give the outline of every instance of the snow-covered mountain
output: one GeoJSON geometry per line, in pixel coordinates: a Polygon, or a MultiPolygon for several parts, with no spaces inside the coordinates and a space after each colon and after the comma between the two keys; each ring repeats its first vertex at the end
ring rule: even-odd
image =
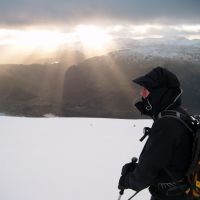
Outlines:
{"type": "Polygon", "coordinates": [[[163,38],[155,39],[150,39],[137,40],[129,39],[120,39],[116,40],[116,43],[121,53],[119,55],[119,51],[114,51],[109,54],[114,57],[118,56],[118,59],[136,59],[134,58],[141,59],[166,58],[173,59],[178,61],[194,63],[200,63],[200,40],[189,40],[185,38],[163,38]]]}
{"type": "MultiPolygon", "coordinates": [[[[142,130],[144,126],[151,126],[152,121],[148,120],[129,120],[78,118],[27,118],[5,117],[0,117],[0,124],[1,128],[0,139],[0,200],[7,200],[82,200],[97,200],[108,199],[117,200],[118,196],[118,191],[117,187],[122,165],[130,160],[134,156],[138,156],[144,144],[138,141],[142,134],[142,130]]],[[[134,200],[149,199],[148,191],[144,190],[135,197],[134,200]]],[[[127,190],[121,200],[127,200],[134,192],[130,190],[127,190]]]]}

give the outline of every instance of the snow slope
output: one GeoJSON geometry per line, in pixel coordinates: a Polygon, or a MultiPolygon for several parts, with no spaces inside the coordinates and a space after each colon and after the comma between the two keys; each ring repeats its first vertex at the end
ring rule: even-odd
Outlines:
{"type": "MultiPolygon", "coordinates": [[[[121,170],[123,164],[130,161],[133,156],[138,156],[144,144],[139,141],[144,126],[151,126],[152,120],[131,120],[109,119],[81,118],[28,118],[6,117],[0,116],[0,123],[1,128],[0,139],[0,199],[3,200],[92,200],[117,200],[118,196],[118,192],[117,185],[121,170]]],[[[133,199],[135,200],[143,200],[151,198],[146,189],[133,199]]],[[[127,200],[127,198],[133,194],[133,191],[127,190],[121,200],[127,200]]]]}

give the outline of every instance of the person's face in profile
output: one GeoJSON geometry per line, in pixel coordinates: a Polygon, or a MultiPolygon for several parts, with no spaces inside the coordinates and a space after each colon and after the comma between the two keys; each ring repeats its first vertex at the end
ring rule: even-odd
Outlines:
{"type": "Polygon", "coordinates": [[[151,93],[144,87],[142,87],[140,91],[140,93],[141,97],[145,98],[151,93]]]}

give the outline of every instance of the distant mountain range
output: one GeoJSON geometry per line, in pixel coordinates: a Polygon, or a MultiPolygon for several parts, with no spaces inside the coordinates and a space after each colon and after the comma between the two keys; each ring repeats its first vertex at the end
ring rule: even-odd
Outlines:
{"type": "MultiPolygon", "coordinates": [[[[118,45],[121,51],[121,57],[125,58],[136,56],[142,56],[146,59],[149,59],[157,57],[167,58],[174,59],[180,61],[185,61],[199,64],[200,60],[200,40],[189,40],[185,38],[179,37],[180,38],[167,39],[169,38],[151,39],[138,40],[128,39],[124,39],[124,38],[116,40],[116,42],[118,45]]],[[[119,54],[116,56],[120,56],[119,54]]]]}
{"type": "Polygon", "coordinates": [[[66,116],[73,111],[75,115],[92,116],[97,115],[103,117],[109,116],[110,117],[135,118],[139,117],[139,113],[132,107],[132,101],[135,102],[139,95],[138,89],[136,85],[132,84],[132,79],[149,71],[156,66],[162,66],[167,68],[176,73],[180,80],[184,91],[183,98],[183,104],[192,114],[200,113],[200,109],[199,105],[200,99],[200,91],[199,87],[200,83],[199,77],[200,73],[200,65],[189,61],[181,60],[175,58],[151,57],[147,57],[143,55],[133,53],[133,50],[124,50],[110,53],[106,56],[98,57],[86,60],[86,61],[76,66],[71,67],[66,73],[64,87],[64,105],[66,116]],[[132,94],[134,91],[134,97],[132,94]]]}
{"type": "Polygon", "coordinates": [[[135,102],[139,94],[138,87],[132,84],[132,79],[149,71],[156,66],[162,66],[167,68],[177,74],[181,81],[184,92],[183,97],[183,106],[192,114],[200,114],[200,78],[200,44],[199,40],[187,40],[183,38],[178,38],[175,42],[163,39],[134,40],[130,39],[117,39],[119,49],[104,55],[86,59],[80,53],[78,57],[74,62],[74,66],[63,54],[64,60],[56,58],[44,64],[22,65],[0,65],[0,112],[13,115],[34,116],[43,116],[48,113],[60,116],[91,117],[135,118],[141,117],[139,112],[132,106],[132,101],[135,102]]]}

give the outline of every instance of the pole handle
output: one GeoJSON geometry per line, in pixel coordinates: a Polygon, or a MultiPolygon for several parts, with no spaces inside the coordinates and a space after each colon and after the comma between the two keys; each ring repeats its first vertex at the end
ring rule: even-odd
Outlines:
{"type": "Polygon", "coordinates": [[[124,190],[123,189],[119,191],[119,194],[122,195],[124,194],[124,190]]]}

